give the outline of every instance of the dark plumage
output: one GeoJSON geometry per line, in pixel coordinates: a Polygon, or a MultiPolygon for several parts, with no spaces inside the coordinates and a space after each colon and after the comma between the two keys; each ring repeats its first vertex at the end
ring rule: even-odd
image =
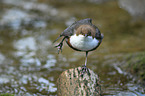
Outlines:
{"type": "Polygon", "coordinates": [[[69,46],[70,47],[75,50],[77,51],[81,51],[86,52],[86,56],[85,67],[86,69],[87,58],[88,52],[91,51],[95,50],[100,44],[102,42],[103,36],[100,32],[98,28],[94,25],[92,23],[92,19],[89,18],[85,19],[75,22],[70,26],[64,30],[54,42],[58,40],[61,37],[63,37],[62,41],[56,46],[54,46],[58,48],[58,54],[61,49],[62,52],[63,41],[66,40],[66,41],[69,46]],[[91,45],[90,48],[86,45],[88,43],[90,42],[91,45]],[[72,41],[74,40],[76,41],[74,42],[72,41]],[[84,48],[86,47],[86,49],[82,49],[84,48]],[[75,37],[76,39],[74,39],[75,37]],[[75,40],[77,40],[79,41],[77,41],[75,40]],[[78,42],[78,44],[76,43],[78,42]],[[83,46],[85,47],[82,47],[83,46]]]}
{"type": "MultiPolygon", "coordinates": [[[[56,46],[54,47],[58,47],[58,54],[61,49],[62,52],[63,41],[66,39],[67,42],[69,37],[70,39],[70,36],[74,35],[72,34],[77,34],[78,36],[78,32],[79,33],[83,34],[79,31],[80,26],[87,26],[91,27],[89,26],[93,27],[89,29],[92,29],[92,31],[96,31],[92,33],[94,39],[95,36],[95,38],[100,40],[100,44],[103,38],[103,35],[101,34],[99,30],[96,26],[92,24],[92,19],[89,18],[85,19],[75,22],[70,26],[64,30],[54,42],[56,42],[59,38],[63,36],[63,38],[61,42],[56,46]]],[[[91,32],[91,30],[89,31],[91,32]]],[[[95,47],[94,49],[96,49],[95,47]]]]}

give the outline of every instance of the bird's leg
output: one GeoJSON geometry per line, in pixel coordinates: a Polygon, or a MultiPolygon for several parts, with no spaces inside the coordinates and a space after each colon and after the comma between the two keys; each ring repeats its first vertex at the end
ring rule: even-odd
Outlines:
{"type": "Polygon", "coordinates": [[[57,45],[55,47],[59,48],[58,49],[58,55],[59,53],[60,49],[62,53],[63,40],[64,42],[65,38],[66,37],[64,37],[61,42],[57,45]]]}
{"type": "Polygon", "coordinates": [[[82,66],[81,72],[81,76],[83,76],[86,71],[89,76],[90,74],[90,73],[87,67],[86,68],[87,60],[88,52],[86,52],[86,53],[85,65],[82,66]]]}
{"type": "Polygon", "coordinates": [[[86,55],[85,64],[86,67],[87,61],[88,51],[87,53],[86,51],[86,55]]]}

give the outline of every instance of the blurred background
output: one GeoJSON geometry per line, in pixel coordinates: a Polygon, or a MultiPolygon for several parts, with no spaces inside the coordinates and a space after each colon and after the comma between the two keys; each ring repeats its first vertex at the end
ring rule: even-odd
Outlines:
{"type": "Polygon", "coordinates": [[[59,75],[64,71],[68,69],[78,67],[84,65],[85,57],[85,53],[75,51],[68,47],[65,43],[61,54],[57,54],[57,49],[53,47],[58,44],[59,41],[54,44],[52,43],[62,31],[74,22],[83,19],[88,18],[92,18],[94,23],[100,30],[104,34],[104,38],[101,45],[98,49],[94,51],[89,53],[87,66],[97,74],[98,74],[100,78],[100,82],[102,86],[103,96],[145,96],[145,0],[0,0],[0,87],[0,94],[6,94],[4,93],[13,94],[16,96],[57,96],[57,92],[56,81],[59,75]]]}

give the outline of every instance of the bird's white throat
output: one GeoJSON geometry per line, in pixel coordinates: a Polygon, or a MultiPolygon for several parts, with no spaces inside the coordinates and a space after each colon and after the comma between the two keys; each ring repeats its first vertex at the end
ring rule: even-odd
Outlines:
{"type": "Polygon", "coordinates": [[[83,35],[79,35],[77,36],[76,34],[70,37],[70,41],[71,45],[75,48],[83,51],[87,51],[92,49],[96,47],[98,44],[99,42],[100,41],[95,38],[92,38],[92,36],[88,36],[86,37],[83,35]]]}

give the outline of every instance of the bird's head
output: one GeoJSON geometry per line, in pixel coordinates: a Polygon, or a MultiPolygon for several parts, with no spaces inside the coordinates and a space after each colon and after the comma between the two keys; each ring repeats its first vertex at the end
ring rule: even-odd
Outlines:
{"type": "Polygon", "coordinates": [[[79,35],[84,35],[85,37],[89,36],[93,36],[91,37],[95,38],[95,35],[96,31],[94,27],[90,25],[81,25],[77,28],[76,29],[76,33],[77,37],[79,35]]]}

